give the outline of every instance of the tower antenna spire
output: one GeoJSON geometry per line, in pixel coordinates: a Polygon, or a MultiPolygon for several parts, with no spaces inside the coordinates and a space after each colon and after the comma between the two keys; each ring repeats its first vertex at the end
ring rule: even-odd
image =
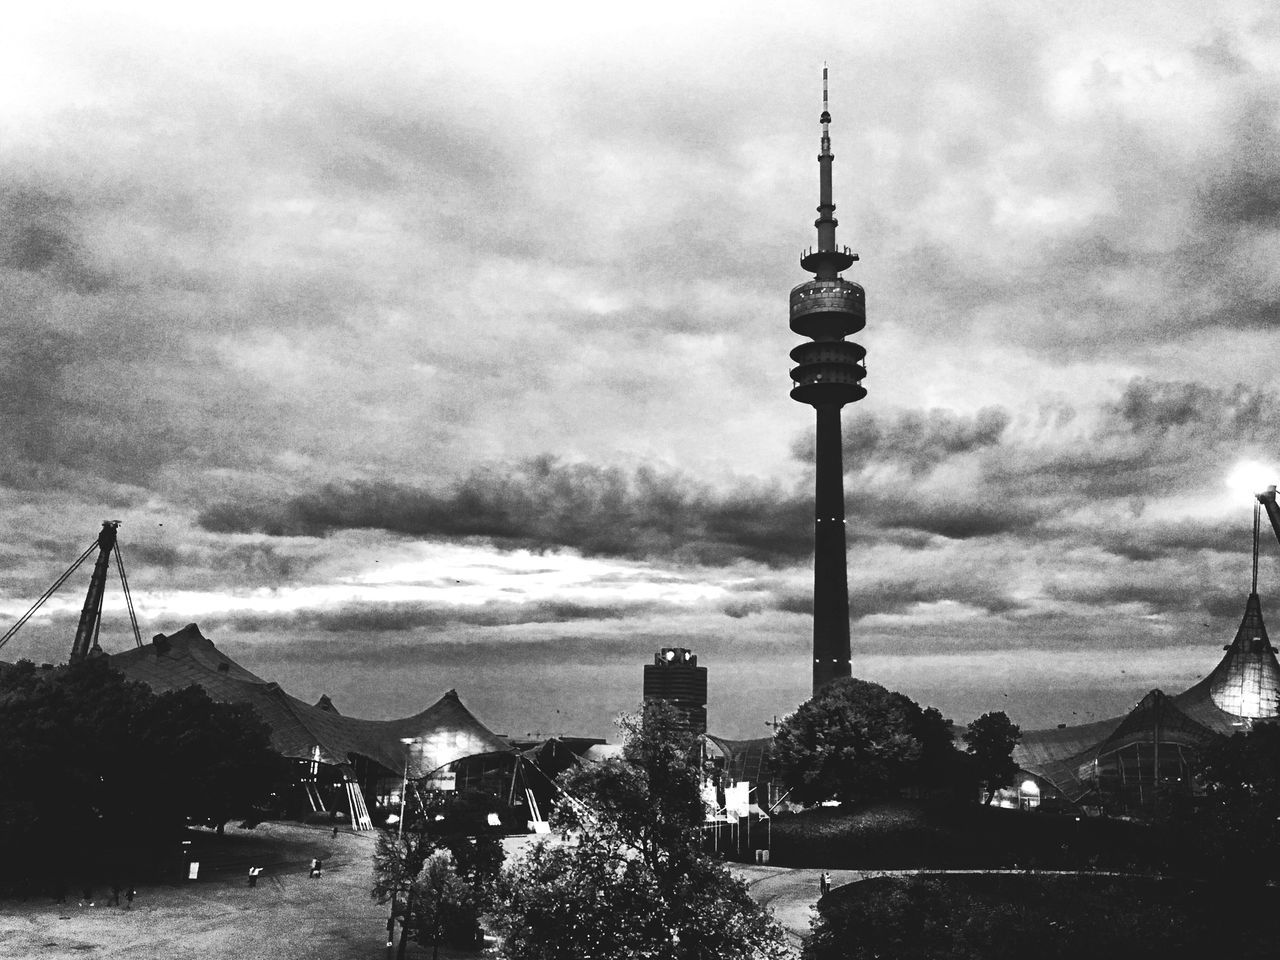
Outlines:
{"type": "Polygon", "coordinates": [[[816,255],[802,259],[802,267],[818,274],[819,279],[833,279],[859,257],[845,248],[836,247],[835,233],[838,222],[834,216],[835,206],[832,193],[832,165],[835,158],[831,148],[830,126],[832,119],[829,110],[829,70],[824,62],[823,73],[823,107],[819,118],[822,131],[818,159],[820,170],[820,197],[817,209],[819,216],[815,223],[818,235],[818,246],[809,252],[816,255]]]}

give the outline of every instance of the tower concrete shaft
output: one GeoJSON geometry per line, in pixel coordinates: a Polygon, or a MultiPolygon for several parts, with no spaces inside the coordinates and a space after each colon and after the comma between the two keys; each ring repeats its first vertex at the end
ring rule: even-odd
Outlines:
{"type": "Polygon", "coordinates": [[[796,365],[791,371],[791,398],[815,407],[816,420],[813,693],[835,679],[851,676],[851,660],[844,505],[841,408],[866,396],[863,385],[865,349],[844,339],[866,326],[864,288],[839,276],[859,257],[835,242],[836,221],[832,196],[832,164],[827,87],[828,73],[824,66],[821,151],[819,155],[820,191],[817,246],[804,252],[800,261],[802,268],[814,274],[814,278],[793,288],[790,295],[790,324],[792,331],[811,339],[789,352],[796,365]]]}

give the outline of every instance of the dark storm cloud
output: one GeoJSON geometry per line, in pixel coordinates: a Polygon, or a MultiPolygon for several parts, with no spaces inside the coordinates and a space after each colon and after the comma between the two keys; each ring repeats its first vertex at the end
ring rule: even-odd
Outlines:
{"type": "MultiPolygon", "coordinates": [[[[1280,431],[1264,414],[1274,404],[1270,392],[1242,385],[1218,389],[1195,383],[1135,378],[1081,436],[1076,413],[1066,408],[1049,411],[1043,423],[1064,433],[1061,442],[1033,448],[1019,440],[1009,411],[994,406],[966,416],[943,410],[860,417],[850,423],[846,462],[853,473],[872,467],[895,466],[921,479],[970,457],[980,468],[979,486],[942,495],[856,483],[848,489],[849,542],[925,547],[936,537],[962,541],[1021,535],[1038,528],[1070,533],[1066,512],[1086,505],[1151,496],[1153,489],[1172,492],[1201,482],[1197,472],[1184,470],[1188,457],[1235,457],[1244,449],[1280,443],[1280,431]]],[[[443,491],[373,480],[329,485],[279,501],[222,501],[205,509],[200,524],[210,532],[319,537],[343,529],[373,528],[422,538],[480,538],[537,549],[567,547],[591,555],[719,564],[745,559],[785,565],[811,553],[811,498],[806,494],[748,485],[724,494],[679,475],[562,463],[545,456],[513,467],[478,470],[443,491]]],[[[1234,534],[1186,522],[1167,529],[1114,530],[1102,538],[1105,549],[1135,558],[1185,550],[1230,548],[1234,534]]],[[[726,614],[740,617],[754,609],[750,603],[726,605],[726,614]]],[[[795,448],[799,458],[811,454],[810,439],[795,448]]]]}
{"type": "MultiPolygon", "coordinates": [[[[1134,559],[1238,548],[1239,531],[1201,520],[1143,521],[1144,505],[1166,496],[1204,489],[1207,478],[1220,484],[1233,463],[1251,456],[1267,459],[1280,447],[1280,419],[1271,415],[1280,400],[1271,389],[1242,383],[1219,387],[1196,382],[1137,377],[1125,384],[1116,398],[1096,406],[1056,404],[1015,416],[1003,407],[988,407],[970,416],[943,410],[861,413],[846,422],[845,451],[848,536],[851,545],[890,543],[917,550],[936,544],[935,537],[963,540],[1034,535],[1067,538],[1134,559]],[[1100,509],[1111,509],[1110,527],[1100,528],[1088,519],[1100,509]],[[883,467],[898,468],[899,476],[881,474],[883,467]],[[947,481],[952,475],[964,478],[955,486],[947,481]]],[[[808,433],[793,446],[793,455],[806,464],[813,462],[813,437],[808,433]]]]}
{"type": "Polygon", "coordinates": [[[490,640],[465,642],[435,636],[429,640],[362,642],[358,640],[318,637],[274,639],[270,644],[253,644],[232,640],[218,644],[230,654],[252,660],[259,672],[265,664],[321,663],[358,664],[363,668],[408,671],[420,666],[473,667],[481,663],[506,666],[519,664],[540,665],[565,658],[567,652],[589,650],[594,660],[617,659],[636,661],[638,650],[650,655],[656,644],[671,643],[671,638],[646,639],[633,636],[591,638],[588,642],[576,637],[513,641],[505,637],[495,637],[490,640]]]}
{"type": "MultiPolygon", "coordinates": [[[[928,539],[911,538],[911,532],[962,541],[1028,530],[1038,522],[1038,512],[1022,498],[984,496],[985,491],[960,490],[941,498],[898,483],[869,487],[859,478],[847,485],[846,498],[850,541],[893,542],[916,548],[928,545],[928,539]]],[[[903,411],[892,415],[868,414],[850,418],[845,427],[843,456],[846,472],[853,475],[872,467],[898,467],[914,479],[924,477],[953,461],[973,454],[996,462],[1012,453],[1001,441],[1012,419],[1007,409],[989,406],[969,416],[947,410],[903,411]]],[[[793,448],[794,455],[805,463],[813,462],[813,434],[806,434],[793,448]]]]}
{"type": "Polygon", "coordinates": [[[428,603],[424,602],[350,603],[331,609],[301,609],[280,613],[242,613],[226,616],[206,616],[201,624],[212,630],[228,629],[240,633],[296,633],[300,631],[361,635],[418,631],[429,634],[459,627],[501,627],[528,624],[550,624],[580,621],[604,621],[617,620],[673,609],[670,605],[658,602],[602,604],[588,604],[552,600],[517,603],[495,601],[481,605],[428,603]]]}
{"type": "Polygon", "coordinates": [[[80,236],[79,212],[71,198],[50,193],[38,188],[0,183],[0,269],[41,275],[59,286],[80,294],[96,294],[112,282],[105,273],[93,264],[80,236]]]}
{"type": "Polygon", "coordinates": [[[1238,384],[1228,388],[1216,388],[1193,382],[1163,381],[1141,378],[1129,383],[1120,399],[1112,408],[1121,426],[1130,428],[1135,435],[1162,439],[1178,431],[1207,439],[1217,438],[1244,443],[1280,438],[1280,422],[1269,424],[1276,397],[1268,391],[1244,384],[1238,384]]]}
{"type": "Polygon", "coordinates": [[[1210,590],[1204,592],[1203,596],[1199,598],[1199,607],[1208,615],[1219,620],[1236,621],[1240,620],[1244,614],[1247,601],[1245,591],[1210,590]]]}
{"type": "Polygon", "coordinates": [[[1276,231],[1275,213],[1280,212],[1280,176],[1274,168],[1274,158],[1280,146],[1280,93],[1269,90],[1255,92],[1241,104],[1236,115],[1231,118],[1226,148],[1205,173],[1197,199],[1197,211],[1201,230],[1207,232],[1209,240],[1220,243],[1241,235],[1240,231],[1252,229],[1276,231]]]}
{"type": "Polygon", "coordinates": [[[8,464],[3,468],[13,484],[24,486],[12,458],[21,458],[26,461],[42,461],[56,448],[63,429],[60,414],[73,412],[64,408],[61,397],[62,369],[78,345],[74,337],[49,330],[34,330],[26,326],[6,323],[0,326],[0,340],[5,348],[0,355],[0,434],[4,437],[8,464]]]}
{"type": "MultiPolygon", "coordinates": [[[[152,490],[163,468],[178,461],[208,459],[217,438],[228,439],[244,429],[254,393],[209,362],[207,351],[187,349],[207,323],[208,293],[192,289],[184,272],[172,269],[160,251],[147,251],[136,235],[161,224],[146,221],[149,202],[130,200],[131,184],[59,183],[55,172],[42,170],[43,184],[33,174],[12,172],[11,165],[0,166],[0,409],[0,435],[7,454],[0,468],[0,482],[19,489],[92,489],[99,500],[122,497],[114,483],[152,490]],[[231,406],[240,406],[239,424],[229,424],[216,415],[231,406]]],[[[163,194],[164,183],[148,186],[163,194]]]]}
{"type": "Polygon", "coordinates": [[[694,563],[727,563],[739,557],[779,563],[807,555],[811,549],[811,509],[802,498],[788,496],[773,488],[744,486],[725,495],[680,476],[640,468],[632,473],[588,464],[564,464],[544,456],[505,472],[487,470],[475,472],[447,492],[439,493],[392,483],[357,483],[329,486],[270,506],[220,502],[201,513],[199,523],[213,532],[261,532],[273,535],[321,536],[339,529],[374,528],[413,536],[453,538],[479,537],[536,548],[572,547],[587,555],[627,557],[663,557],[694,563]]]}
{"type": "MultiPolygon", "coordinates": [[[[947,459],[999,444],[1001,436],[1011,419],[1008,411],[998,407],[987,407],[969,417],[942,409],[903,411],[891,416],[872,413],[849,418],[844,426],[843,445],[844,466],[847,472],[859,470],[871,464],[901,466],[916,476],[927,473],[947,459]]],[[[795,447],[795,456],[810,463],[814,456],[814,437],[808,433],[795,447]]]]}
{"type": "Polygon", "coordinates": [[[85,395],[75,393],[77,359],[114,354],[112,343],[94,344],[93,331],[59,316],[61,303],[78,319],[85,320],[79,295],[91,302],[105,284],[87,260],[80,236],[82,212],[73,198],[0,180],[0,364],[0,436],[6,453],[0,470],[6,483],[21,488],[38,487],[54,478],[39,466],[62,467],[75,463],[68,451],[84,433],[83,425],[94,413],[85,395]]]}
{"type": "Polygon", "coordinates": [[[1202,550],[1229,553],[1240,552],[1242,536],[1246,532],[1245,525],[1195,520],[1165,521],[1142,521],[1138,518],[1136,523],[1121,530],[1110,530],[1096,533],[1098,545],[1109,552],[1132,560],[1143,561],[1180,556],[1202,550]]]}
{"type": "MultiPolygon", "coordinates": [[[[1280,447],[1280,419],[1270,416],[1278,398],[1270,389],[1244,384],[1216,388],[1199,383],[1138,377],[1128,382],[1118,397],[1087,418],[1087,430],[1076,429],[1085,409],[1066,417],[1060,409],[1050,418],[1049,441],[1030,445],[1012,439],[982,458],[982,493],[999,510],[1037,509],[1049,524],[1056,512],[1115,501],[1140,503],[1191,490],[1203,490],[1207,480],[1220,484],[1233,463],[1251,456],[1265,458],[1280,447]]],[[[1206,547],[1216,542],[1212,535],[1187,522],[1151,541],[1155,546],[1191,546],[1202,541],[1206,547]]]]}
{"type": "Polygon", "coordinates": [[[197,575],[206,587],[232,587],[250,584],[256,587],[300,583],[308,573],[329,558],[316,551],[300,550],[293,546],[270,543],[224,543],[175,545],[143,541],[129,543],[121,548],[132,575],[155,577],[164,572],[180,582],[197,575]]]}
{"type": "MultiPolygon", "coordinates": [[[[988,500],[980,492],[964,492],[965,499],[940,497],[909,491],[892,494],[867,494],[854,490],[847,493],[850,540],[865,539],[876,541],[895,538],[882,536],[881,531],[894,530],[930,534],[953,540],[970,540],[1029,531],[1043,519],[1043,512],[1030,503],[1030,498],[988,500]]],[[[920,545],[904,542],[904,546],[920,545]]]]}
{"type": "MultiPolygon", "coordinates": [[[[974,577],[956,576],[952,577],[940,576],[931,581],[913,577],[901,579],[859,580],[851,585],[849,598],[851,621],[855,623],[861,619],[879,614],[900,614],[908,612],[917,605],[950,602],[961,604],[997,615],[1021,609],[1021,604],[1002,593],[999,586],[974,577]]],[[[812,593],[802,592],[782,592],[772,599],[770,606],[782,612],[811,615],[813,610],[812,593]]]]}
{"type": "Polygon", "coordinates": [[[1216,616],[1222,607],[1231,608],[1231,604],[1240,605],[1240,598],[1224,596],[1216,592],[1188,591],[1183,584],[1129,581],[1125,582],[1093,583],[1086,582],[1056,583],[1048,585],[1046,592],[1051,598],[1094,606],[1105,606],[1135,604],[1147,607],[1154,613],[1183,614],[1193,611],[1202,611],[1216,616]]]}
{"type": "Polygon", "coordinates": [[[1267,169],[1238,171],[1232,179],[1212,186],[1204,199],[1205,216],[1218,222],[1243,226],[1273,226],[1280,209],[1280,173],[1267,169]]]}

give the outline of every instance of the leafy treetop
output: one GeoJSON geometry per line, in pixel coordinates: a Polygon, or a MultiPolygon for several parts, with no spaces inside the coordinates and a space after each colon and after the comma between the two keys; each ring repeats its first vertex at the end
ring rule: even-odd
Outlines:
{"type": "Polygon", "coordinates": [[[564,791],[552,814],[555,827],[577,834],[574,845],[539,844],[505,871],[495,924],[502,932],[502,955],[508,960],[756,960],[788,956],[780,929],[750,897],[744,884],[697,848],[697,831],[704,818],[697,740],[686,728],[681,715],[666,703],[648,702],[640,716],[621,721],[625,737],[624,757],[566,772],[559,781],[564,791]]]}
{"type": "Polygon", "coordinates": [[[976,772],[986,787],[987,803],[991,803],[997,790],[1013,783],[1017,770],[1017,765],[1012,758],[1012,751],[1022,736],[1019,726],[1012,723],[1003,711],[987,712],[970,723],[963,737],[974,760],[976,772]]]}
{"type": "Polygon", "coordinates": [[[813,803],[834,799],[849,803],[887,796],[908,785],[926,785],[947,773],[954,753],[948,721],[934,708],[923,710],[911,698],[859,678],[841,678],[827,685],[785,720],[775,735],[775,753],[782,780],[796,802],[813,803]]]}

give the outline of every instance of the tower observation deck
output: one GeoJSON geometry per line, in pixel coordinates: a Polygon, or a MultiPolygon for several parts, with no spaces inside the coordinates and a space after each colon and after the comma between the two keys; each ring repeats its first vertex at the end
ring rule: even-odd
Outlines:
{"type": "Polygon", "coordinates": [[[841,423],[841,407],[864,398],[865,348],[844,339],[865,328],[865,295],[862,286],[839,276],[858,259],[858,255],[836,244],[835,204],[832,199],[832,154],[829,130],[828,71],[824,65],[821,150],[819,155],[820,201],[817,210],[817,246],[803,252],[799,265],[815,277],[793,288],[790,294],[790,328],[810,340],[789,351],[793,361],[791,398],[816,408],[816,427],[813,693],[831,681],[851,674],[841,423]]]}

